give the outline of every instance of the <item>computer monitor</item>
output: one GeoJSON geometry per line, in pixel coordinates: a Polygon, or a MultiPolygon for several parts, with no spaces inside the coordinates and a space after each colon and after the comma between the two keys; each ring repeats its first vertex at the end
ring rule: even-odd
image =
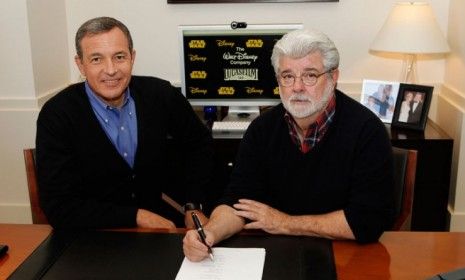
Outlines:
{"type": "Polygon", "coordinates": [[[286,33],[293,30],[302,28],[302,24],[265,24],[255,25],[242,22],[234,22],[230,24],[218,25],[187,25],[179,26],[179,37],[181,73],[181,90],[192,106],[229,106],[229,113],[258,113],[258,106],[266,106],[275,105],[280,103],[278,86],[270,59],[274,44],[286,33]]]}

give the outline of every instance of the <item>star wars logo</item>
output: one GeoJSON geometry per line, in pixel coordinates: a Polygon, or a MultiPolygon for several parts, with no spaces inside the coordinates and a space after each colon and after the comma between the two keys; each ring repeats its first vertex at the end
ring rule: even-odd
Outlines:
{"type": "Polygon", "coordinates": [[[246,46],[249,48],[261,48],[263,45],[263,41],[260,39],[250,39],[246,42],[246,46]]]}
{"type": "Polygon", "coordinates": [[[203,40],[193,40],[189,41],[189,48],[194,49],[205,48],[206,44],[207,43],[203,40]]]}
{"type": "Polygon", "coordinates": [[[192,71],[190,74],[190,78],[193,79],[206,79],[207,75],[206,71],[192,71]]]}
{"type": "Polygon", "coordinates": [[[273,91],[274,96],[275,95],[279,95],[280,94],[279,91],[279,87],[275,87],[273,91]]]}
{"type": "Polygon", "coordinates": [[[218,94],[221,95],[234,95],[235,89],[234,91],[234,87],[222,87],[218,88],[218,94]]]}

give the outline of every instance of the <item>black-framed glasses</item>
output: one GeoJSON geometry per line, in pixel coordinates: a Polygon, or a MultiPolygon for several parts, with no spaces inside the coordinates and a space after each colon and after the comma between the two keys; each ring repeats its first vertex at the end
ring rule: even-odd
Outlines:
{"type": "Polygon", "coordinates": [[[284,73],[280,75],[278,75],[278,80],[279,84],[285,87],[290,87],[294,85],[296,80],[296,79],[300,78],[305,85],[308,86],[312,86],[316,84],[319,77],[325,74],[332,72],[335,69],[330,69],[330,70],[317,74],[310,72],[304,72],[301,76],[297,76],[292,73],[284,73]]]}

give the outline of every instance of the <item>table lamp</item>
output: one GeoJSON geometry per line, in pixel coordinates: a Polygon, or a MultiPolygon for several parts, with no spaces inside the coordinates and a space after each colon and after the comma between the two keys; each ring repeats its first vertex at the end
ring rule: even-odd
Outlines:
{"type": "Polygon", "coordinates": [[[374,51],[400,53],[405,54],[404,59],[403,75],[404,82],[416,83],[416,64],[416,58],[417,54],[433,54],[446,53],[450,50],[447,42],[438,25],[430,5],[424,2],[400,2],[395,5],[378,34],[370,46],[370,50],[374,51]]]}

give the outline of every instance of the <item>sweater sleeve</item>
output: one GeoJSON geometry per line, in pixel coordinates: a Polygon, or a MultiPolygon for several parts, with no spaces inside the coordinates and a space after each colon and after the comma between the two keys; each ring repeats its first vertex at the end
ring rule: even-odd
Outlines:
{"type": "Polygon", "coordinates": [[[358,143],[354,150],[352,172],[350,180],[350,193],[347,206],[343,209],[347,220],[358,242],[363,243],[376,242],[383,232],[391,227],[394,218],[393,197],[393,174],[392,151],[388,136],[384,126],[378,119],[370,118],[363,127],[358,139],[358,143]]]}

